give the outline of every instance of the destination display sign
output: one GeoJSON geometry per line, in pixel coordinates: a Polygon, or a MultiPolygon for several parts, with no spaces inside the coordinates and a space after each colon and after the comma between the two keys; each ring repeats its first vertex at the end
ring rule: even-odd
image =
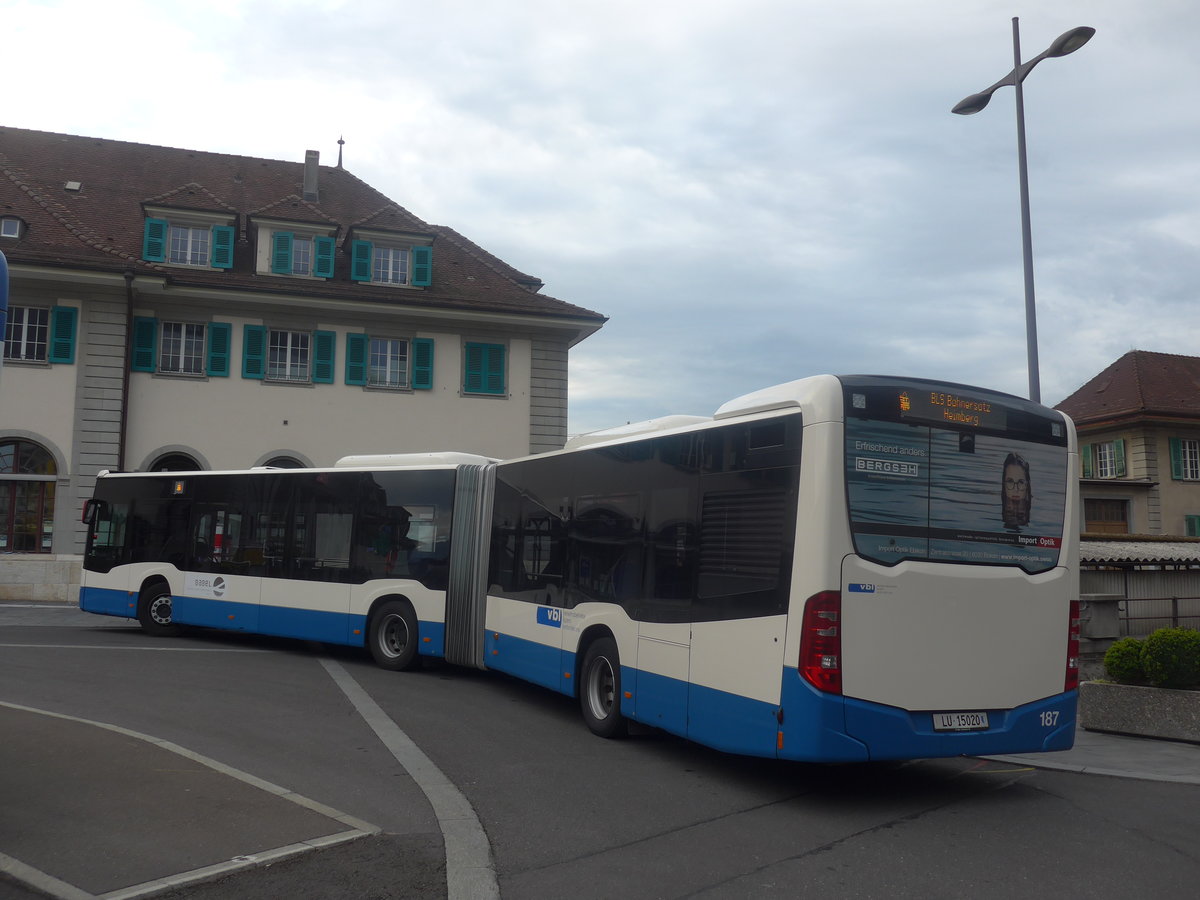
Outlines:
{"type": "Polygon", "coordinates": [[[968,394],[919,388],[907,388],[898,393],[898,405],[902,419],[952,426],[1004,430],[1007,425],[1007,414],[1005,409],[996,405],[992,400],[972,396],[968,394]]]}

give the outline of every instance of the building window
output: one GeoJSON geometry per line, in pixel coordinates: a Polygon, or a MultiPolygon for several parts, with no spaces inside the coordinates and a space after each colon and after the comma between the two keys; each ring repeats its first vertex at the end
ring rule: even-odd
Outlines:
{"type": "Polygon", "coordinates": [[[404,388],[408,386],[408,342],[404,340],[371,338],[370,345],[367,384],[373,386],[404,388]]]}
{"type": "Polygon", "coordinates": [[[49,338],[49,309],[28,307],[11,307],[9,313],[5,334],[4,358],[7,360],[46,361],[49,338]]]}
{"type": "Polygon", "coordinates": [[[162,322],[159,368],[160,373],[199,375],[204,373],[205,349],[204,326],[199,324],[171,322],[162,322]]]}
{"type": "Polygon", "coordinates": [[[1190,439],[1170,438],[1169,442],[1172,470],[1172,477],[1177,480],[1200,480],[1200,440],[1190,439]]]}
{"type": "Polygon", "coordinates": [[[425,390],[432,389],[434,343],[432,339],[422,338],[409,339],[371,336],[364,334],[347,334],[345,384],[380,388],[425,390]]]}
{"type": "Polygon", "coordinates": [[[262,273],[269,270],[271,274],[307,277],[313,276],[327,279],[333,276],[335,246],[334,239],[328,236],[296,233],[289,231],[272,231],[270,235],[268,261],[266,248],[260,251],[258,269],[262,273]]]}
{"type": "Polygon", "coordinates": [[[1185,536],[1190,537],[1200,537],[1200,515],[1185,515],[1185,536]]]}
{"type": "Polygon", "coordinates": [[[150,262],[165,262],[178,265],[224,269],[232,269],[235,232],[233,227],[228,225],[200,225],[193,222],[172,222],[165,219],[147,218],[144,224],[143,259],[150,262]]]}
{"type": "Polygon", "coordinates": [[[56,476],[56,468],[51,454],[39,445],[24,440],[0,440],[0,552],[17,553],[51,553],[56,476]]]}
{"type": "Polygon", "coordinates": [[[0,218],[0,238],[19,238],[21,233],[21,220],[13,217],[0,218]]]}
{"type": "Polygon", "coordinates": [[[5,329],[3,355],[5,360],[31,362],[74,363],[75,339],[78,310],[72,307],[39,308],[35,307],[13,306],[9,308],[5,329]]]}
{"type": "Polygon", "coordinates": [[[505,362],[505,345],[468,342],[465,346],[464,393],[503,395],[506,391],[505,362]]]}
{"type": "Polygon", "coordinates": [[[277,382],[296,383],[334,383],[335,348],[336,334],[327,330],[310,332],[268,328],[264,326],[246,325],[243,330],[243,377],[277,382]]]}
{"type": "Polygon", "coordinates": [[[379,283],[408,284],[409,280],[408,264],[409,254],[407,249],[378,246],[374,248],[372,281],[379,283]]]}
{"type": "Polygon", "coordinates": [[[176,375],[203,375],[226,377],[229,373],[232,326],[228,323],[189,323],[162,321],[148,317],[136,317],[134,321],[131,371],[176,375]]]}
{"type": "Polygon", "coordinates": [[[1124,440],[1118,439],[1110,441],[1093,443],[1081,447],[1083,477],[1106,479],[1122,477],[1126,475],[1124,440]]]}
{"type": "Polygon", "coordinates": [[[296,382],[308,382],[310,375],[310,349],[311,335],[305,332],[270,330],[269,336],[268,363],[266,377],[270,380],[296,382]]]}
{"type": "Polygon", "coordinates": [[[292,274],[305,276],[311,274],[312,256],[312,240],[305,238],[294,238],[292,246],[292,274]]]}
{"type": "Polygon", "coordinates": [[[1129,534],[1128,501],[1109,499],[1085,499],[1084,504],[1085,531],[1091,533],[1129,534]]]}
{"type": "Polygon", "coordinates": [[[427,245],[416,245],[356,240],[351,243],[351,278],[355,281],[397,285],[431,286],[432,262],[432,247],[427,245]]]}
{"type": "Polygon", "coordinates": [[[170,245],[168,261],[175,264],[207,267],[209,262],[209,231],[205,228],[172,225],[170,229],[170,245]]]}

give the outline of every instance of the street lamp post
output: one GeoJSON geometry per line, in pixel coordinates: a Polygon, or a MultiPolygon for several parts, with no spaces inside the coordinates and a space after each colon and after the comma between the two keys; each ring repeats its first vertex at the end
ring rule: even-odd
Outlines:
{"type": "Polygon", "coordinates": [[[1014,66],[1010,73],[985,90],[967,97],[953,107],[952,113],[971,116],[985,108],[996,90],[1007,85],[1014,86],[1016,98],[1017,138],[1024,276],[1029,388],[1030,399],[1040,403],[1040,382],[1038,356],[1028,179],[1022,83],[1034,67],[1044,59],[1068,55],[1083,46],[1095,33],[1095,28],[1080,26],[1061,35],[1043,52],[1025,63],[1021,63],[1018,17],[1012,18],[1014,66]]]}

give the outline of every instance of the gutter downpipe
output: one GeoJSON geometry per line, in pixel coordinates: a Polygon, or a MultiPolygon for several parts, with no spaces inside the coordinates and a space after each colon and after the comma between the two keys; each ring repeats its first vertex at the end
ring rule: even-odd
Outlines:
{"type": "Polygon", "coordinates": [[[133,293],[134,272],[130,269],[126,269],[124,275],[126,294],[126,326],[124,350],[124,362],[122,376],[121,404],[117,468],[118,472],[125,472],[125,456],[127,439],[130,373],[132,359],[133,293]]]}

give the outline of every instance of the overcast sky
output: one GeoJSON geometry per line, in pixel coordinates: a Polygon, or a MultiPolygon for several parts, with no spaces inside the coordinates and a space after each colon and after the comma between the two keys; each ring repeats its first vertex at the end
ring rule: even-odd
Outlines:
{"type": "Polygon", "coordinates": [[[1200,6],[1192,0],[1022,0],[685,0],[421,0],[207,0],[202,4],[6,0],[2,15],[6,85],[0,122],[12,126],[300,162],[309,148],[333,165],[343,135],[346,168],[428,222],[450,226],[546,285],[543,292],[608,315],[608,325],[571,352],[571,433],[673,413],[710,414],[727,399],[766,386],[822,372],[898,374],[942,378],[1028,395],[1014,93],[1005,87],[978,116],[951,115],[955,102],[994,83],[1012,69],[1012,16],[1019,16],[1024,60],[1076,25],[1093,25],[1098,34],[1074,56],[1044,61],[1024,82],[1043,402],[1056,403],[1131,348],[1200,356],[1200,52],[1200,6]]]}

